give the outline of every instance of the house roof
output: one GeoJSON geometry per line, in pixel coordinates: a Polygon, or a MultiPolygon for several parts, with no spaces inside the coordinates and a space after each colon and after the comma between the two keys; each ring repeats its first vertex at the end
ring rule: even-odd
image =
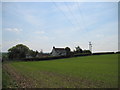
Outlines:
{"type": "Polygon", "coordinates": [[[53,47],[53,49],[57,52],[66,52],[65,48],[57,48],[53,47]]]}
{"type": "Polygon", "coordinates": [[[58,55],[62,55],[66,53],[66,52],[65,48],[57,48],[53,47],[53,50],[52,49],[51,55],[52,53],[54,54],[55,53],[60,54],[58,55]],[[55,52],[53,53],[53,51],[54,49],[55,52]]]}
{"type": "Polygon", "coordinates": [[[63,48],[53,48],[56,50],[66,50],[63,48]]]}

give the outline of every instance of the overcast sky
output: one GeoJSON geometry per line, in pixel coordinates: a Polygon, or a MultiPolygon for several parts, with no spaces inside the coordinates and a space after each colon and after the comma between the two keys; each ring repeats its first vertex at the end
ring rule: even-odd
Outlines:
{"type": "Polygon", "coordinates": [[[3,2],[2,5],[2,46],[2,51],[6,51],[11,47],[17,44],[23,44],[27,46],[31,49],[40,51],[42,48],[43,52],[51,52],[53,46],[58,47],[70,47],[73,51],[74,47],[79,45],[82,49],[89,49],[88,46],[88,42],[91,41],[93,45],[93,52],[112,51],[117,51],[118,49],[118,3],[116,2],[33,2],[3,2]]]}

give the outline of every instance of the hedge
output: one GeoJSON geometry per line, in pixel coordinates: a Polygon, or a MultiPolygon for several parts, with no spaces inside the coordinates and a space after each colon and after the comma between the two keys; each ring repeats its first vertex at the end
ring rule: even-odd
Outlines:
{"type": "Polygon", "coordinates": [[[109,54],[115,54],[115,52],[101,52],[99,53],[92,53],[92,55],[98,55],[109,54]]]}
{"type": "Polygon", "coordinates": [[[92,54],[90,53],[77,53],[79,54],[74,54],[74,57],[81,56],[88,56],[92,54]]]}
{"type": "Polygon", "coordinates": [[[53,56],[51,57],[47,57],[35,58],[27,58],[21,59],[24,61],[39,61],[50,60],[57,59],[68,58],[68,56],[53,56]]]}
{"type": "MultiPolygon", "coordinates": [[[[16,61],[42,61],[49,60],[60,59],[74,57],[84,56],[97,55],[110,54],[120,53],[120,52],[101,52],[99,53],[91,53],[93,54],[89,53],[79,53],[75,54],[72,56],[55,56],[43,57],[39,57],[29,58],[17,59],[13,59],[16,61]]],[[[9,60],[12,61],[14,60],[9,60]]]]}

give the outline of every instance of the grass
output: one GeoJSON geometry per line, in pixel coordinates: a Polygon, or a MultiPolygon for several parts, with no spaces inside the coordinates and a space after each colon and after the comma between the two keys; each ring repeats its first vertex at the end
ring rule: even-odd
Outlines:
{"type": "MultiPolygon", "coordinates": [[[[42,61],[24,62],[18,62],[6,63],[2,69],[12,74],[10,76],[15,78],[12,79],[16,80],[20,88],[21,87],[38,87],[36,88],[45,87],[55,87],[53,88],[61,87],[70,88],[68,87],[75,88],[77,87],[82,88],[117,88],[118,82],[118,54],[113,54],[109,55],[99,55],[80,57],[75,57],[71,58],[54,60],[46,61],[42,61]],[[7,67],[9,69],[4,69],[7,67]],[[20,79],[23,81],[23,82],[20,81],[20,79]],[[24,85],[22,84],[21,83],[24,83],[24,85]],[[7,70],[10,69],[12,70],[7,70]],[[17,77],[20,76],[19,78],[17,77]]],[[[4,82],[3,83],[7,82],[7,80],[2,81],[4,82]]],[[[4,79],[4,77],[2,78],[4,79]]]]}
{"type": "MultiPolygon", "coordinates": [[[[0,61],[0,82],[2,82],[2,63],[0,61]]],[[[2,89],[2,83],[0,83],[0,89],[2,89]]]]}
{"type": "Polygon", "coordinates": [[[2,72],[3,75],[2,80],[4,83],[2,83],[2,87],[8,88],[17,87],[16,84],[17,83],[13,80],[12,80],[10,75],[5,71],[2,72]]]}

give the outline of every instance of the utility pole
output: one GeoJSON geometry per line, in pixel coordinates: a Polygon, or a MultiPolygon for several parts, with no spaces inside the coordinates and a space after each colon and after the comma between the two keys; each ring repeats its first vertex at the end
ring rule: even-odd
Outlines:
{"type": "Polygon", "coordinates": [[[92,45],[90,41],[89,44],[89,49],[92,53],[92,45]]]}

